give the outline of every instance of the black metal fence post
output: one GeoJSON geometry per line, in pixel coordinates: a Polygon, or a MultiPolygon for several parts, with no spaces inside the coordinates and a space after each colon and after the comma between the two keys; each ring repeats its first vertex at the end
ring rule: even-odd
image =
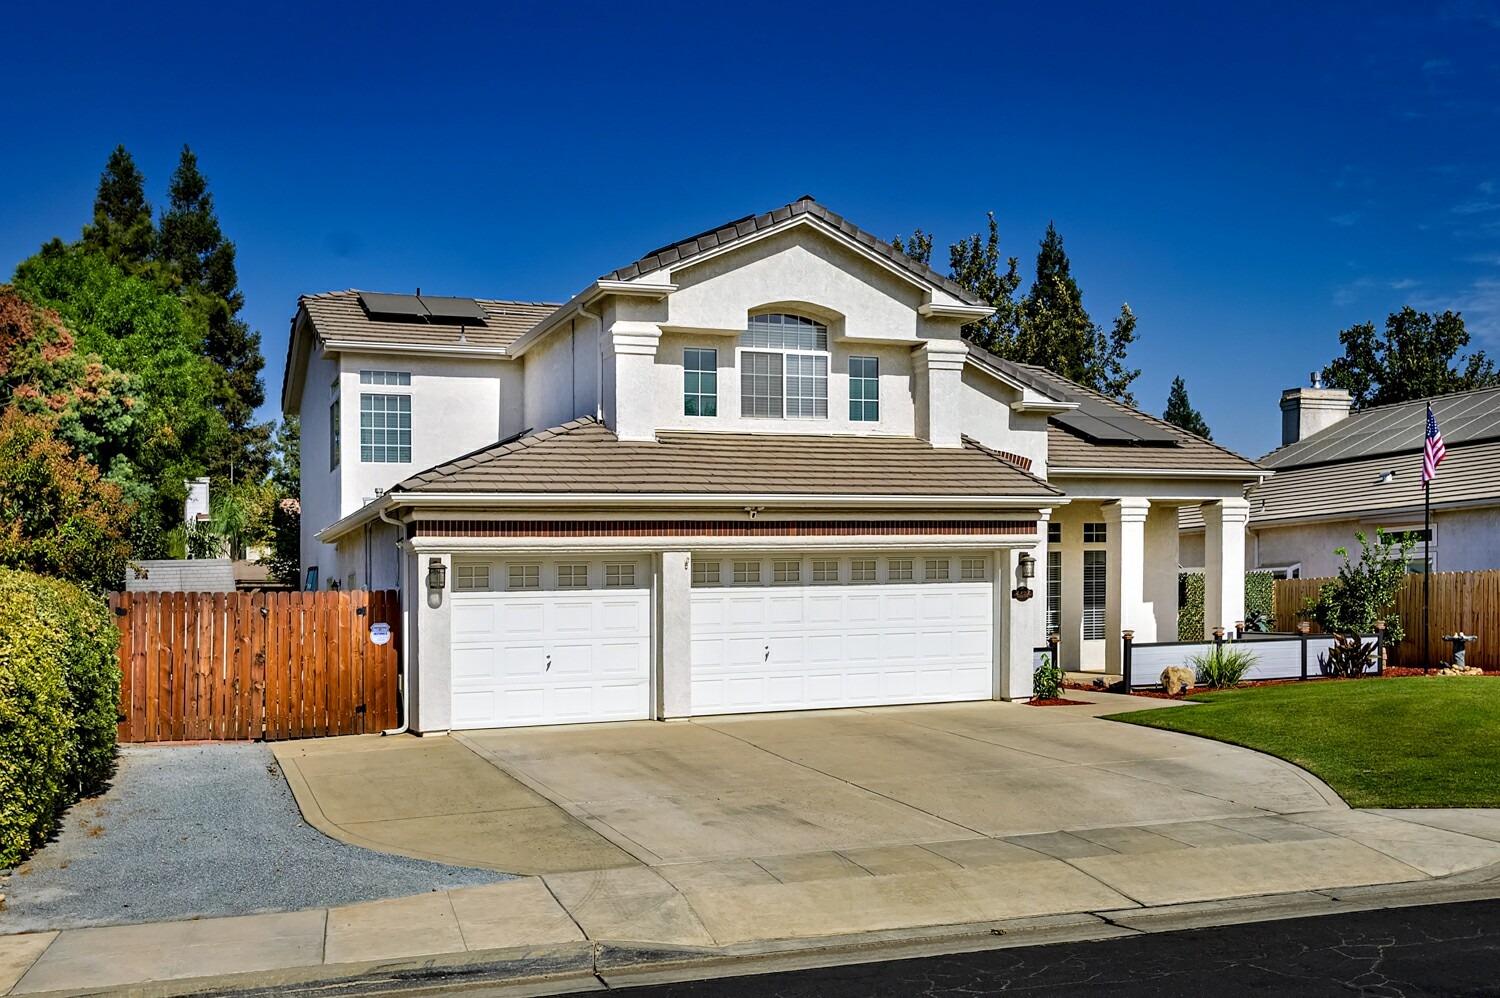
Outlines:
{"type": "Polygon", "coordinates": [[[1051,657],[1052,664],[1060,670],[1061,666],[1059,654],[1060,650],[1060,635],[1057,631],[1047,634],[1047,643],[1051,657]]]}
{"type": "Polygon", "coordinates": [[[1300,644],[1300,679],[1304,681],[1308,679],[1308,639],[1310,626],[1306,621],[1298,623],[1297,627],[1300,644]]]}
{"type": "Polygon", "coordinates": [[[1122,667],[1123,675],[1122,680],[1125,694],[1132,692],[1132,660],[1133,630],[1123,630],[1122,635],[1122,667]]]}

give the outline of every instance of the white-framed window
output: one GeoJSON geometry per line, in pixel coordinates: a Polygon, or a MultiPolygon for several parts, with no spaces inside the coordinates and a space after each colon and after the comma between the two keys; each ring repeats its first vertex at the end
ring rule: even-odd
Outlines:
{"type": "Polygon", "coordinates": [[[762,566],[759,560],[751,561],[734,561],[732,575],[734,583],[738,585],[759,585],[762,580],[762,566]]]}
{"type": "Polygon", "coordinates": [[[1047,525],[1047,540],[1049,545],[1061,544],[1062,539],[1062,527],[1060,523],[1049,521],[1047,525]]]}
{"type": "Polygon", "coordinates": [[[721,581],[721,573],[720,562],[716,560],[708,560],[694,559],[692,563],[692,585],[697,586],[718,586],[721,581]]]}
{"type": "Polygon", "coordinates": [[[1083,528],[1083,543],[1088,544],[1102,544],[1107,542],[1107,524],[1100,522],[1084,523],[1083,528]]]}
{"type": "Polygon", "coordinates": [[[712,417],[717,415],[717,348],[685,348],[684,353],[684,415],[712,417]]]}
{"type": "Polygon", "coordinates": [[[412,422],[411,396],[407,394],[362,393],[360,399],[361,461],[365,463],[411,463],[412,422]]]}
{"type": "Polygon", "coordinates": [[[982,558],[965,558],[960,560],[960,581],[985,581],[987,577],[987,561],[982,558]]]}
{"type": "Polygon", "coordinates": [[[851,421],[879,421],[879,371],[878,358],[851,356],[849,360],[849,417],[851,421]]]}
{"type": "Polygon", "coordinates": [[[534,590],[540,588],[540,566],[533,564],[510,564],[507,569],[507,588],[511,590],[534,590]]]}
{"type": "Polygon", "coordinates": [[[409,386],[411,382],[410,372],[369,370],[360,370],[359,375],[360,385],[397,386],[409,386]]]}
{"type": "Polygon", "coordinates": [[[801,560],[774,560],[773,565],[773,571],[772,576],[773,582],[785,584],[799,583],[801,579],[801,560]]]}
{"type": "Polygon", "coordinates": [[[913,559],[893,559],[888,562],[888,581],[911,581],[913,577],[913,559]]]}
{"type": "Polygon", "coordinates": [[[341,399],[336,394],[330,405],[329,414],[330,460],[330,471],[338,468],[340,463],[341,447],[341,399]]]}
{"type": "Polygon", "coordinates": [[[812,582],[826,584],[840,582],[839,563],[837,559],[814,559],[811,566],[812,582]]]}
{"type": "Polygon", "coordinates": [[[487,591],[490,586],[489,567],[485,565],[469,565],[459,564],[454,567],[454,587],[456,592],[466,592],[487,591]]]}
{"type": "Polygon", "coordinates": [[[1100,550],[1083,551],[1083,640],[1101,640],[1105,638],[1105,624],[1107,589],[1107,552],[1100,550]]]}
{"type": "Polygon", "coordinates": [[[631,588],[635,586],[636,567],[634,563],[617,563],[605,565],[605,587],[610,588],[631,588]]]}
{"type": "Polygon", "coordinates": [[[924,580],[929,582],[936,581],[949,581],[951,577],[951,564],[948,558],[930,558],[925,560],[924,569],[924,580]]]}
{"type": "Polygon", "coordinates": [[[1062,576],[1062,551],[1047,551],[1046,599],[1046,634],[1060,633],[1061,626],[1062,576]]]}
{"type": "Polygon", "coordinates": [[[822,419],[828,416],[828,376],[830,359],[826,326],[808,318],[788,314],[772,313],[751,317],[739,340],[739,359],[741,370],[741,416],[752,418],[822,419]]]}
{"type": "Polygon", "coordinates": [[[580,589],[587,588],[589,584],[588,564],[559,564],[557,568],[557,588],[562,589],[580,589]]]}
{"type": "Polygon", "coordinates": [[[876,561],[872,559],[853,559],[850,563],[850,582],[877,582],[876,571],[876,561]]]}

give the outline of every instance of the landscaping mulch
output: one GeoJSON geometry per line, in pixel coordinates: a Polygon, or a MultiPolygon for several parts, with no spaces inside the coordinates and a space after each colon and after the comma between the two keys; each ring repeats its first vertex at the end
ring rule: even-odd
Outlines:
{"type": "Polygon", "coordinates": [[[1063,698],[1033,698],[1027,701],[1028,705],[1041,707],[1052,706],[1087,705],[1091,704],[1087,701],[1081,701],[1063,698]]]}
{"type": "MultiPolygon", "coordinates": [[[[1435,666],[1425,674],[1421,668],[1401,667],[1388,667],[1384,671],[1385,677],[1405,677],[1429,675],[1436,675],[1439,666],[1435,666]]],[[[1500,670],[1485,669],[1483,678],[1500,677],[1500,670]]]]}

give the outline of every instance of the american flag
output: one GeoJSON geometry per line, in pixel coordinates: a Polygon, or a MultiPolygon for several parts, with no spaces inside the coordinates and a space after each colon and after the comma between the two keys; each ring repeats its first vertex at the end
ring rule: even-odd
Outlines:
{"type": "Polygon", "coordinates": [[[1436,477],[1437,467],[1447,454],[1441,433],[1430,404],[1426,411],[1426,427],[1422,479],[1424,484],[1430,483],[1436,477]]]}

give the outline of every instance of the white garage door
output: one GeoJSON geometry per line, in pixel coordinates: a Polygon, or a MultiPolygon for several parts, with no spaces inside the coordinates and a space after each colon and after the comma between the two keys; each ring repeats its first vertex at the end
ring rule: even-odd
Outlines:
{"type": "Polygon", "coordinates": [[[455,562],[452,598],[452,724],[455,729],[554,724],[648,718],[650,702],[650,596],[646,564],[630,561],[579,560],[455,562]]]}
{"type": "Polygon", "coordinates": [[[692,713],[707,714],[988,699],[993,693],[993,601],[990,563],[984,558],[939,555],[875,557],[738,558],[695,556],[692,601],[692,713]]]}

